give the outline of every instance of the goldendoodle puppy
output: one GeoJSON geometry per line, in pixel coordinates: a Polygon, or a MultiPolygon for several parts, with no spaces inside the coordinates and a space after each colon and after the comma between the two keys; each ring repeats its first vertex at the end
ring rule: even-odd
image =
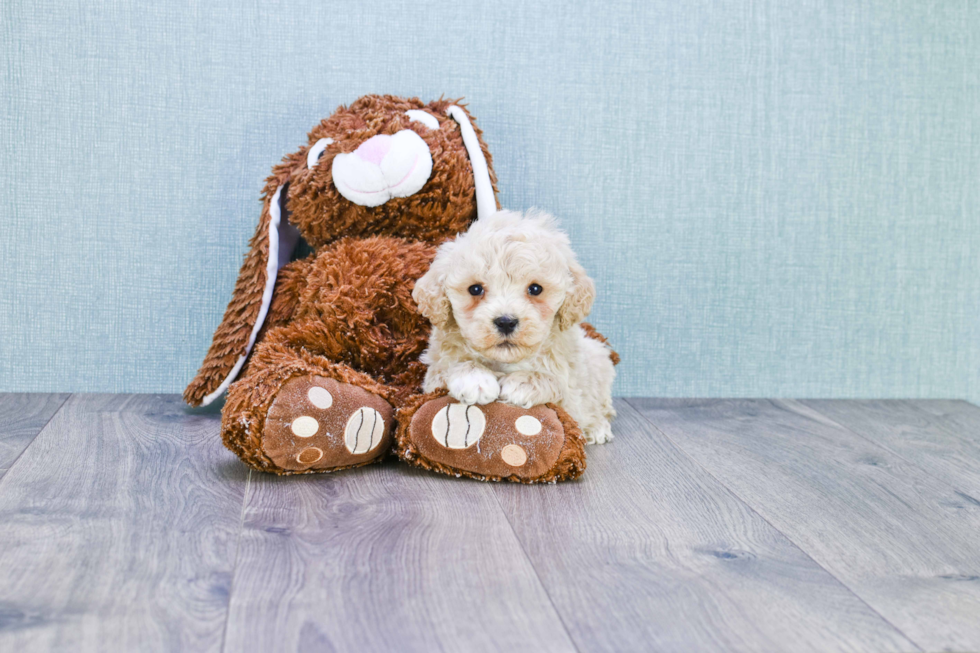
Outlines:
{"type": "Polygon", "coordinates": [[[608,346],[588,336],[581,323],[591,309],[595,293],[594,284],[576,258],[566,234],[559,230],[552,215],[535,211],[524,214],[501,210],[490,217],[478,220],[466,233],[440,246],[430,270],[417,282],[412,296],[434,327],[422,361],[429,366],[423,386],[428,393],[445,387],[451,396],[465,404],[485,404],[498,400],[526,408],[550,402],[558,404],[576,420],[589,443],[603,443],[613,438],[609,422],[615,415],[610,394],[615,373],[608,346]]]}

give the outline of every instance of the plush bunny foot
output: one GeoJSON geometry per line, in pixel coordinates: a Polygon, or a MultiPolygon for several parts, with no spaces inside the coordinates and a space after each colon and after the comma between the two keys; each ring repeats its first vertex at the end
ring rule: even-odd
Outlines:
{"type": "Polygon", "coordinates": [[[286,473],[321,472],[357,466],[376,461],[390,449],[394,410],[386,401],[362,388],[315,375],[293,377],[283,385],[269,409],[260,445],[266,456],[286,473]]]}
{"type": "Polygon", "coordinates": [[[482,405],[469,405],[460,403],[448,396],[428,395],[411,400],[400,411],[396,446],[400,456],[411,464],[456,476],[467,476],[483,480],[506,480],[525,483],[550,482],[577,478],[585,471],[584,440],[575,422],[560,408],[550,403],[527,409],[499,402],[482,405]]]}

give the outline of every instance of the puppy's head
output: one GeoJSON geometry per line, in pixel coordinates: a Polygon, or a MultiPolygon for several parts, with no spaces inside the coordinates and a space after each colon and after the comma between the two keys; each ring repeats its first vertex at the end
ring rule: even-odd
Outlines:
{"type": "Polygon", "coordinates": [[[441,246],[430,269],[416,284],[413,295],[423,314],[437,327],[448,329],[457,328],[469,346],[488,359],[503,362],[517,362],[534,352],[555,330],[565,330],[577,324],[589,313],[594,297],[594,284],[577,261],[566,235],[558,229],[553,218],[543,212],[530,212],[525,216],[511,211],[501,211],[475,223],[468,232],[441,246]]]}

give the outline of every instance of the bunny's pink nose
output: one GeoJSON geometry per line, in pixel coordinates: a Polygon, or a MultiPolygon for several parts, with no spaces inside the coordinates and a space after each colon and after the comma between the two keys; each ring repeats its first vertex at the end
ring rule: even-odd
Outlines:
{"type": "Polygon", "coordinates": [[[355,154],[360,158],[375,165],[379,165],[384,157],[392,147],[392,137],[387,135],[376,135],[364,142],[355,150],[355,154]]]}

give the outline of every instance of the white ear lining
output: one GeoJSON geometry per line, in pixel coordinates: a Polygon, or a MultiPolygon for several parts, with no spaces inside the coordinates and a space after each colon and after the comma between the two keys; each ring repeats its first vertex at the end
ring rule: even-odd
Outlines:
{"type": "Polygon", "coordinates": [[[277,189],[270,202],[269,212],[268,247],[269,257],[266,267],[267,276],[264,288],[259,312],[249,337],[244,354],[239,357],[234,366],[218,388],[203,398],[202,405],[207,406],[223,394],[235,379],[246,361],[265,320],[271,303],[278,270],[288,261],[299,236],[298,230],[287,221],[283,224],[280,197],[284,185],[277,189]],[[280,225],[284,227],[281,241],[280,237],[280,225]]]}
{"type": "Polygon", "coordinates": [[[318,140],[310,150],[309,150],[307,159],[308,169],[312,169],[317,163],[319,159],[326,147],[335,141],[331,138],[323,138],[318,140]]]}
{"type": "Polygon", "coordinates": [[[447,113],[459,124],[463,140],[472,165],[476,190],[477,208],[478,219],[486,218],[496,212],[496,204],[487,164],[475,132],[466,114],[460,107],[454,105],[447,108],[447,113]]]}
{"type": "Polygon", "coordinates": [[[412,122],[420,122],[430,129],[437,130],[440,128],[438,120],[431,114],[422,110],[408,110],[405,112],[412,122]]]}

